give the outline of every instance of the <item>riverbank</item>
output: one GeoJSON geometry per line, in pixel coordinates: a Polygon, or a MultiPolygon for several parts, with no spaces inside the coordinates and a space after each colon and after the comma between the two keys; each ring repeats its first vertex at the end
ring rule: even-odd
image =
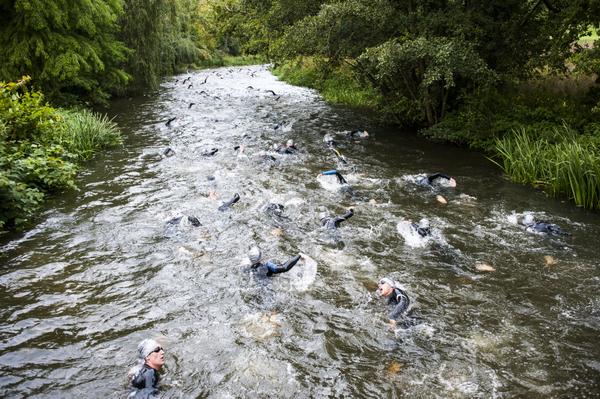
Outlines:
{"type": "MultiPolygon", "coordinates": [[[[551,78],[515,84],[502,90],[490,89],[466,100],[463,105],[449,112],[443,120],[432,126],[415,125],[409,126],[430,140],[452,143],[482,151],[501,167],[511,180],[543,189],[549,195],[568,198],[577,205],[592,209],[600,209],[600,182],[597,178],[600,162],[600,108],[589,100],[594,98],[588,95],[590,88],[597,87],[591,78],[572,78],[561,79],[551,78]],[[523,139],[539,143],[545,149],[536,153],[534,148],[523,150],[523,139]],[[552,169],[548,165],[561,165],[552,169]]],[[[272,70],[274,74],[287,83],[318,89],[327,102],[368,109],[385,122],[402,125],[407,123],[397,111],[396,104],[386,102],[384,97],[365,82],[360,82],[355,76],[350,66],[345,65],[335,69],[326,69],[313,59],[297,59],[280,64],[272,70]]]]}
{"type": "Polygon", "coordinates": [[[118,127],[108,117],[83,109],[62,109],[50,107],[41,93],[29,88],[30,78],[25,77],[17,83],[0,83],[0,234],[5,230],[19,230],[29,225],[47,196],[58,193],[63,190],[76,189],[76,176],[79,166],[100,149],[122,143],[118,127]]]}

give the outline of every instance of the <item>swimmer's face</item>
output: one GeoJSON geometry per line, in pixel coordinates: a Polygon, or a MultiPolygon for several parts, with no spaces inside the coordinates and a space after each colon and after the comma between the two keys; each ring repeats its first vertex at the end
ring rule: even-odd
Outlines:
{"type": "Polygon", "coordinates": [[[392,294],[393,290],[393,287],[387,283],[382,283],[384,284],[380,284],[378,289],[377,292],[378,294],[382,296],[387,297],[392,294]]]}
{"type": "Polygon", "coordinates": [[[145,358],[145,361],[148,366],[154,369],[159,370],[161,369],[164,364],[165,360],[164,355],[164,350],[163,348],[159,346],[145,358]]]}

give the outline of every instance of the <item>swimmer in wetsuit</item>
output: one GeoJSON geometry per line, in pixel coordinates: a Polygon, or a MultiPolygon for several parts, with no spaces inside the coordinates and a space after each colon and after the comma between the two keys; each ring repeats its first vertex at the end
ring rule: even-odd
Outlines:
{"type": "Polygon", "coordinates": [[[570,234],[563,231],[558,225],[542,221],[538,222],[535,221],[533,215],[528,214],[524,216],[522,223],[528,231],[556,236],[562,236],[570,234]]]}
{"type": "Polygon", "coordinates": [[[269,260],[265,262],[261,262],[262,256],[261,251],[257,246],[253,246],[250,250],[248,256],[251,263],[251,270],[256,273],[257,276],[264,277],[271,277],[272,275],[286,272],[292,269],[301,258],[301,255],[297,255],[290,259],[282,265],[277,264],[269,260]]]}
{"type": "Polygon", "coordinates": [[[294,154],[298,152],[298,149],[292,139],[290,139],[287,141],[285,146],[276,144],[274,144],[274,148],[278,153],[283,154],[294,154]]]}
{"type": "Polygon", "coordinates": [[[240,198],[239,194],[236,193],[231,200],[228,201],[223,203],[218,209],[220,211],[225,211],[229,209],[234,203],[238,202],[240,198]]]}
{"type": "Polygon", "coordinates": [[[424,186],[433,186],[436,180],[445,182],[444,184],[450,187],[456,187],[456,183],[455,179],[443,173],[437,173],[419,178],[417,181],[418,184],[424,186]]]}
{"type": "Polygon", "coordinates": [[[319,173],[318,177],[319,176],[324,175],[334,175],[336,176],[339,183],[343,185],[343,184],[347,184],[347,182],[343,176],[336,170],[334,169],[335,170],[330,170],[319,173]]]}
{"type": "Polygon", "coordinates": [[[420,224],[412,223],[411,222],[411,227],[422,237],[426,237],[430,235],[431,235],[431,230],[428,219],[421,219],[419,223],[420,224]]]}
{"type": "Polygon", "coordinates": [[[145,339],[139,343],[137,350],[138,360],[138,364],[131,369],[128,374],[133,390],[128,397],[130,399],[146,399],[154,397],[158,392],[157,387],[159,380],[159,376],[158,372],[163,366],[165,361],[164,356],[164,350],[158,342],[152,339],[145,339]]]}
{"type": "Polygon", "coordinates": [[[408,308],[410,304],[410,300],[406,292],[399,287],[399,283],[388,278],[382,278],[378,284],[377,294],[387,299],[387,303],[392,309],[388,315],[389,321],[392,326],[395,326],[400,318],[406,315],[408,308]]]}
{"type": "Polygon", "coordinates": [[[353,209],[349,209],[344,215],[333,217],[325,216],[320,219],[322,225],[326,227],[326,229],[330,230],[334,230],[338,228],[340,226],[341,222],[345,221],[354,215],[354,213],[353,209]]]}

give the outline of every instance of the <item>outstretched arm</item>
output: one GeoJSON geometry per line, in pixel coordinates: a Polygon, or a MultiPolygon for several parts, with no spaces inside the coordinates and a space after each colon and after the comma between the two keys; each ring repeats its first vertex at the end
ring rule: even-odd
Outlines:
{"type": "Polygon", "coordinates": [[[283,273],[288,271],[299,261],[301,257],[300,255],[296,255],[296,256],[292,258],[285,263],[281,265],[274,264],[273,262],[267,262],[267,266],[270,274],[276,274],[283,273]]]}

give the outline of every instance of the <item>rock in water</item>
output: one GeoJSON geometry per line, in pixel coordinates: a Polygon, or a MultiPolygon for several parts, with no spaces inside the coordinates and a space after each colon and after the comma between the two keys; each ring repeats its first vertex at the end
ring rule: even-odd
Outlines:
{"type": "Polygon", "coordinates": [[[486,262],[478,262],[475,267],[476,267],[476,270],[480,271],[489,272],[493,272],[497,270],[486,262]]]}

